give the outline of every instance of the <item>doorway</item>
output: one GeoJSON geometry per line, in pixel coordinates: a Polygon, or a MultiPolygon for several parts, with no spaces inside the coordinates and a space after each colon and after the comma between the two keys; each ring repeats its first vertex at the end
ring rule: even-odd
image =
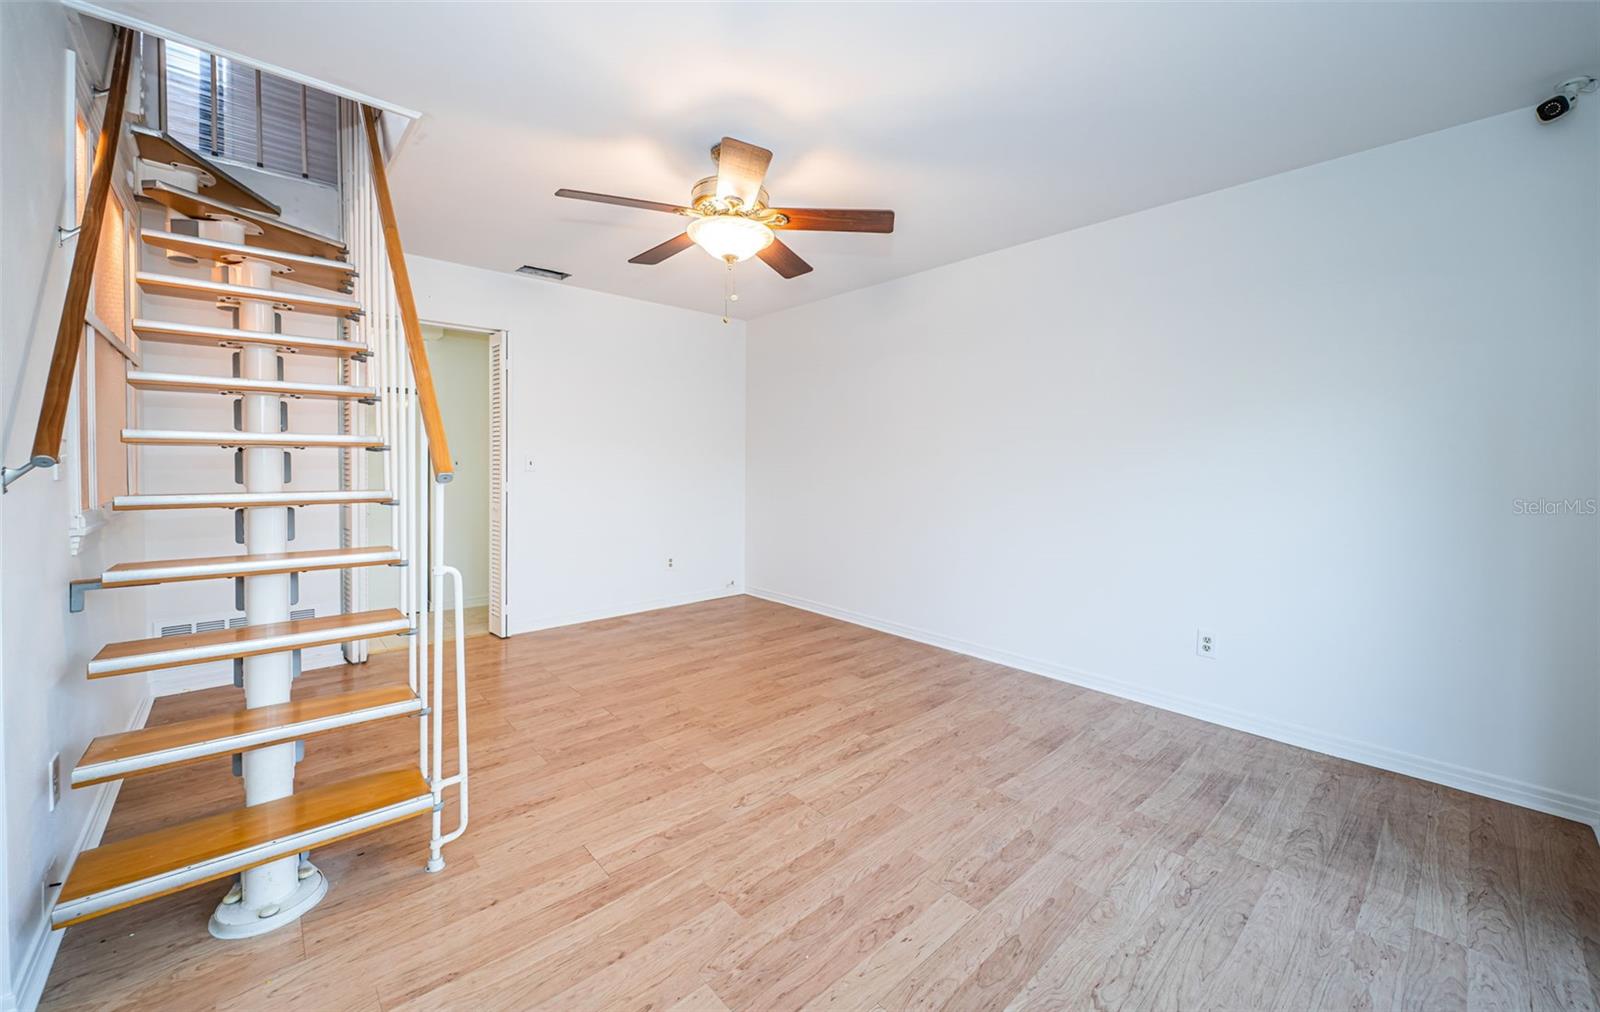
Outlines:
{"type": "MultiPolygon", "coordinates": [[[[424,320],[421,328],[455,473],[445,493],[446,562],[462,572],[464,635],[509,635],[505,598],[507,535],[505,522],[507,373],[504,331],[424,320]]],[[[399,573],[384,566],[362,570],[353,592],[364,600],[346,602],[355,611],[398,607],[399,573]]],[[[379,543],[392,528],[394,507],[374,505],[362,507],[355,521],[369,537],[365,543],[379,543]]],[[[407,637],[393,636],[370,641],[370,651],[381,652],[407,648],[407,637]]],[[[454,583],[444,581],[446,627],[453,636],[454,583]]]]}

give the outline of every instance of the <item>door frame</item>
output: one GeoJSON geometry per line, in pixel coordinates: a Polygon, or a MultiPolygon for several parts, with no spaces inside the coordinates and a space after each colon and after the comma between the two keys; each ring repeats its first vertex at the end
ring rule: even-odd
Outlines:
{"type": "MultiPolygon", "coordinates": [[[[490,558],[490,633],[502,638],[510,635],[508,584],[506,562],[510,555],[511,528],[508,506],[512,492],[511,482],[509,418],[504,418],[497,434],[491,413],[490,438],[490,486],[491,490],[490,551],[494,557],[490,558]],[[494,507],[492,498],[497,479],[501,492],[498,508],[494,507]],[[494,444],[497,438],[501,441],[500,452],[497,457],[494,444]]],[[[499,385],[502,405],[511,405],[510,331],[505,328],[425,318],[418,321],[422,325],[482,334],[488,337],[491,347],[498,343],[501,350],[499,369],[495,368],[492,353],[488,392],[492,403],[495,389],[499,385]]],[[[354,577],[345,604],[346,611],[361,610],[368,598],[368,570],[351,571],[354,577]]],[[[356,651],[346,651],[346,659],[352,662],[366,659],[365,643],[361,643],[356,651]]],[[[357,519],[352,535],[359,536],[365,525],[357,519]]]]}

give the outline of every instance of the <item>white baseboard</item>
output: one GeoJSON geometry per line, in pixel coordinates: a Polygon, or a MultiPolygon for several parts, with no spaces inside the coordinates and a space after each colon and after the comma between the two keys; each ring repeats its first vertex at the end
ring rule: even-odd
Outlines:
{"type": "Polygon", "coordinates": [[[746,590],[749,595],[1105,693],[1299,747],[1435,783],[1590,825],[1600,840],[1600,801],[1470,768],[1179,695],[1146,688],[1118,678],[1101,675],[912,627],[775,591],[753,587],[746,590]]]}
{"type": "MultiPolygon", "coordinates": [[[[64,936],[64,931],[51,929],[45,917],[37,930],[27,940],[14,994],[5,996],[7,1000],[0,1003],[0,1008],[32,1011],[37,1006],[64,936]]],[[[70,854],[62,867],[63,881],[80,854],[100,844],[123,781],[117,780],[91,788],[97,792],[94,805],[70,854]]],[[[132,715],[126,730],[131,731],[141,729],[148,719],[155,697],[148,692],[132,715]]]]}
{"type": "Polygon", "coordinates": [[[740,595],[745,593],[744,589],[735,587],[704,590],[683,595],[638,601],[626,605],[588,611],[551,614],[534,618],[525,625],[517,621],[514,608],[510,610],[513,635],[584,623],[740,595]]]}

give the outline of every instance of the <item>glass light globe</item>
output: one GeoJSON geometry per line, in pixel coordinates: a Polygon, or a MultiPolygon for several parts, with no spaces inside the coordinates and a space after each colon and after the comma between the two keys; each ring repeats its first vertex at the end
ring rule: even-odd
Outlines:
{"type": "Polygon", "coordinates": [[[688,224],[687,232],[691,239],[710,255],[725,262],[741,262],[755,255],[771,243],[775,236],[766,224],[738,215],[715,215],[695,219],[688,224]]]}

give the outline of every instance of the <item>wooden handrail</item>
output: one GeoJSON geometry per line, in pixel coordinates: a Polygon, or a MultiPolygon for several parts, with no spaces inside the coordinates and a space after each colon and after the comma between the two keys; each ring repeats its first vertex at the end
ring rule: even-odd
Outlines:
{"type": "Polygon", "coordinates": [[[120,139],[135,33],[119,27],[106,107],[94,154],[93,167],[45,388],[31,454],[31,466],[50,467],[58,460],[83,333],[94,268],[120,139]]]}
{"type": "Polygon", "coordinates": [[[430,457],[436,481],[443,483],[453,479],[453,465],[449,453],[442,419],[426,353],[418,315],[391,198],[378,135],[378,112],[363,103],[362,109],[370,155],[373,180],[385,243],[416,387],[423,424],[429,441],[430,457]]]}

